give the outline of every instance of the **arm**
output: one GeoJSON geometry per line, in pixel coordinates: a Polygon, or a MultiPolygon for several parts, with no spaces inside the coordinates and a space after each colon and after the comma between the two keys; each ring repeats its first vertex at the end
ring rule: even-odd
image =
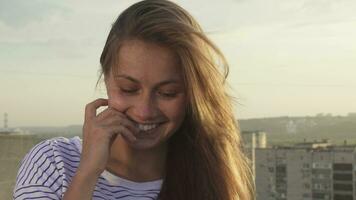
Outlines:
{"type": "Polygon", "coordinates": [[[95,185],[99,176],[95,174],[90,174],[92,173],[88,172],[82,170],[78,170],[73,178],[69,188],[68,189],[65,194],[63,200],[69,200],[73,199],[77,200],[92,199],[92,195],[95,187],[95,185]]]}

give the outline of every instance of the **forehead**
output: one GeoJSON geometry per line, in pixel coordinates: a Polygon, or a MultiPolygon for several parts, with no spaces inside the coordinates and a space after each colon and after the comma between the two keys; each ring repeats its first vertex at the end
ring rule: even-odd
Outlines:
{"type": "Polygon", "coordinates": [[[136,78],[143,79],[148,76],[158,78],[169,78],[179,76],[181,76],[181,69],[179,65],[179,61],[174,51],[173,51],[167,47],[152,43],[141,41],[143,40],[128,40],[122,44],[118,53],[118,61],[116,66],[114,70],[118,74],[124,74],[132,76],[136,78]]]}

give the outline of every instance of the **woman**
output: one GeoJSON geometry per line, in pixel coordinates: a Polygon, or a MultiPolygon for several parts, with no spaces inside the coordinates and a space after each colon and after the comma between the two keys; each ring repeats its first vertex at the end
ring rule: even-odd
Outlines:
{"type": "Polygon", "coordinates": [[[98,99],[86,105],[83,129],[83,142],[78,138],[56,138],[41,143],[32,149],[22,162],[14,192],[14,199],[38,198],[53,199],[127,199],[198,200],[202,199],[237,200],[254,199],[254,190],[251,173],[246,159],[242,152],[239,132],[230,99],[225,90],[225,84],[227,65],[223,55],[204,34],[197,22],[183,9],[174,3],[163,0],[145,0],[132,5],[121,14],[113,25],[108,37],[100,59],[102,71],[109,99],[98,99]],[[108,107],[102,112],[97,114],[96,110],[103,105],[108,107]],[[220,71],[219,66],[224,68],[225,72],[220,71]]]}

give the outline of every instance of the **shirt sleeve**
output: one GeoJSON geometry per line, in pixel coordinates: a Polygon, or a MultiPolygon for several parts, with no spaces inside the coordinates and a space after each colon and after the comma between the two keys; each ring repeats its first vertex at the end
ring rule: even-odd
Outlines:
{"type": "Polygon", "coordinates": [[[56,165],[53,150],[50,139],[40,143],[31,149],[29,153],[23,159],[17,175],[16,182],[13,193],[13,199],[16,200],[31,199],[54,200],[61,200],[62,178],[56,165]]]}

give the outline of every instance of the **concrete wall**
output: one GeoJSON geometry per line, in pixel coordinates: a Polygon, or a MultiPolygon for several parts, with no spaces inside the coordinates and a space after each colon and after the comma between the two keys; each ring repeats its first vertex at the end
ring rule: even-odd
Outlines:
{"type": "Polygon", "coordinates": [[[8,200],[12,199],[12,193],[20,163],[28,151],[36,144],[45,139],[53,137],[52,135],[43,136],[35,135],[0,135],[0,200],[8,200]]]}

